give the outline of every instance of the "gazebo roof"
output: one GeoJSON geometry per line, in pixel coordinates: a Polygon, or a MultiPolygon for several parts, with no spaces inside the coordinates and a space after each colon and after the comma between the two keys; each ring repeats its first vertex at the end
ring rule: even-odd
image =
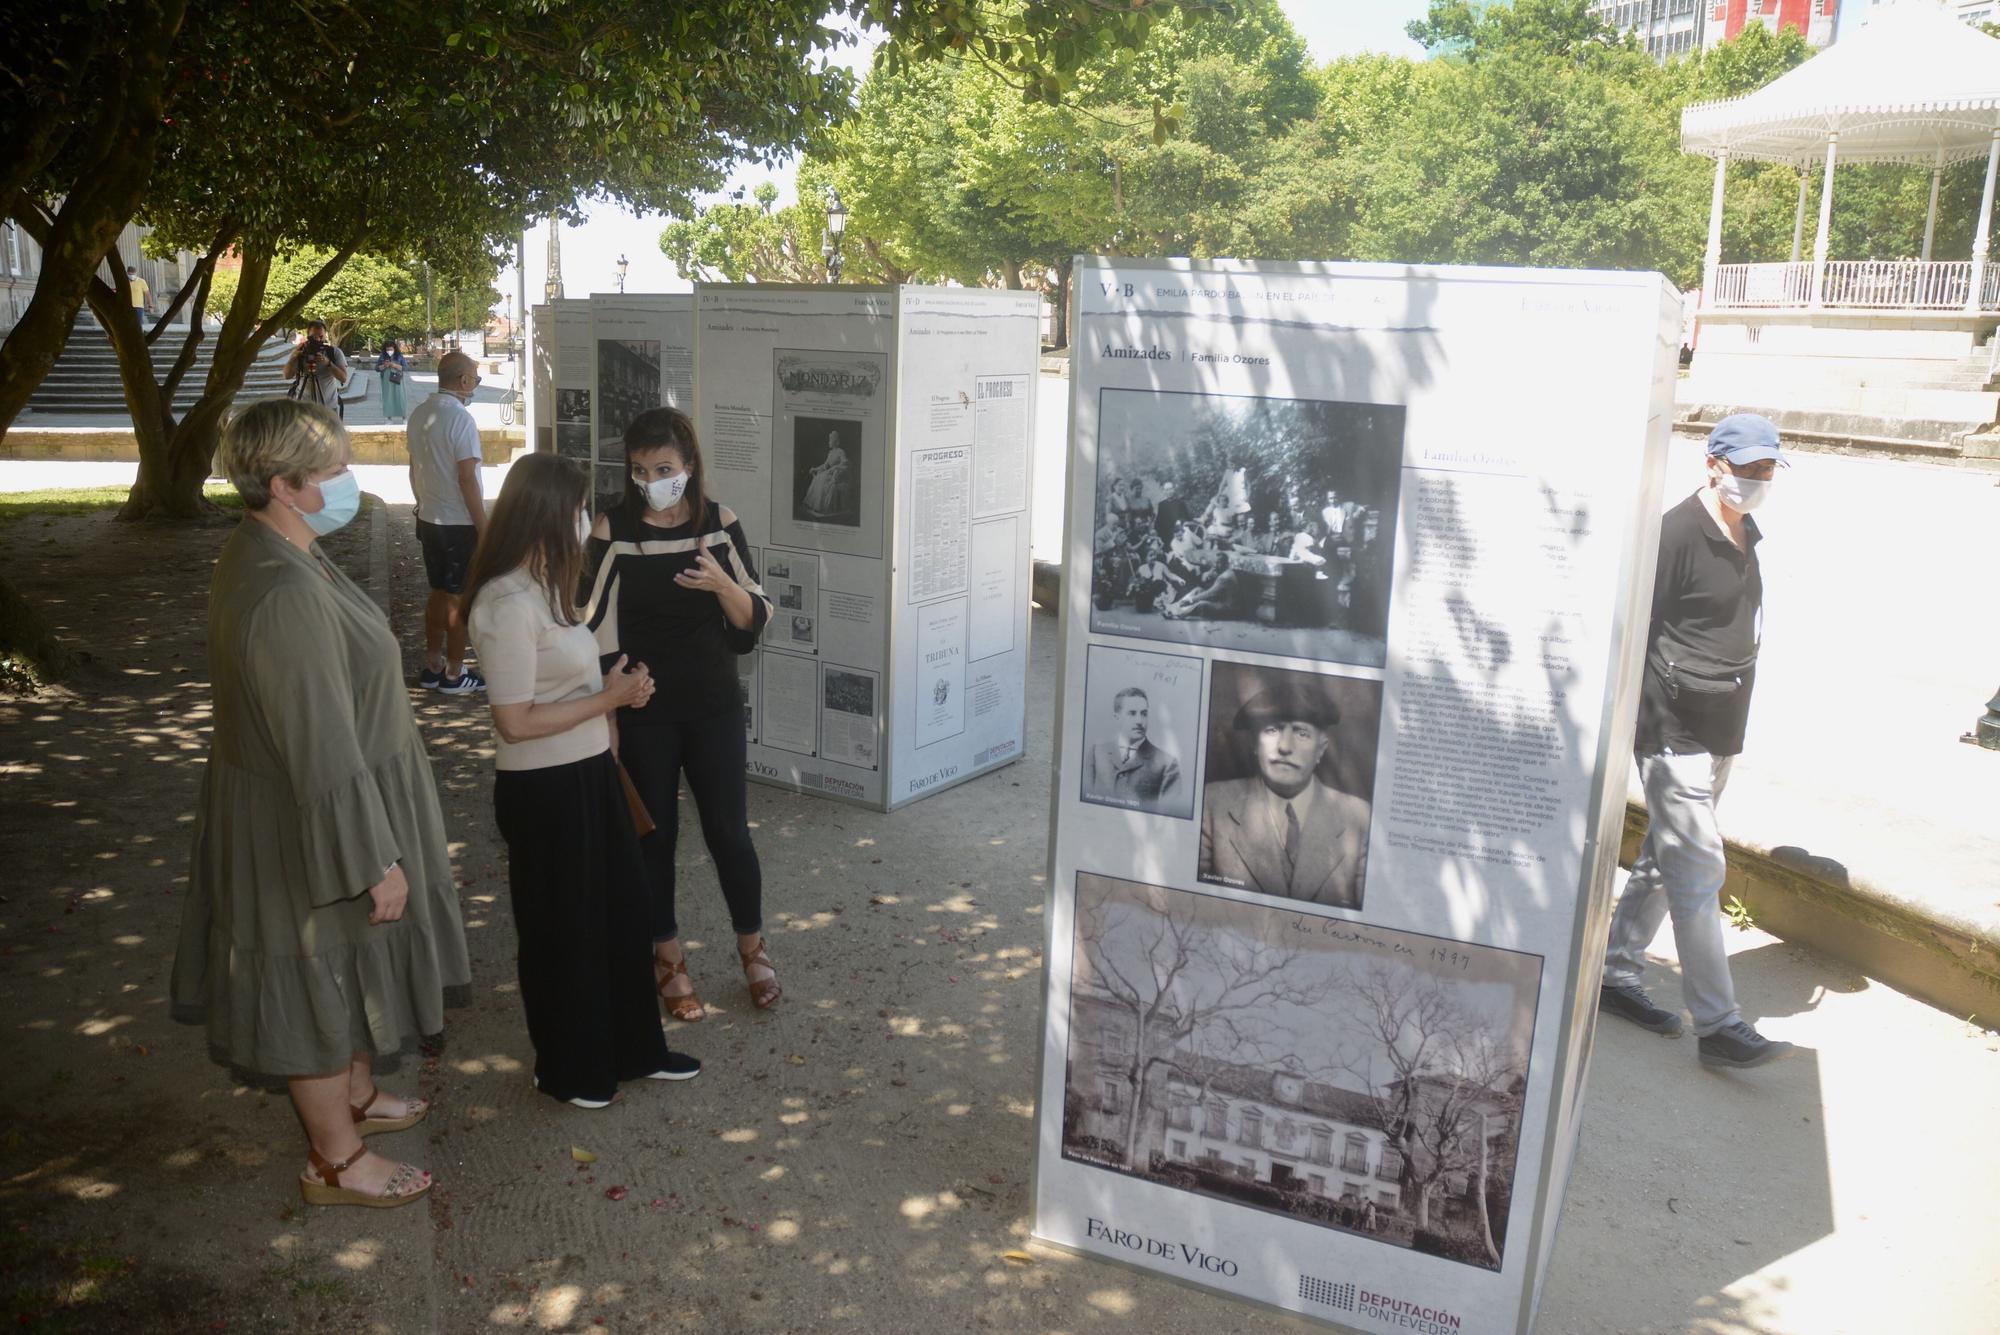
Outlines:
{"type": "Polygon", "coordinates": [[[1953,17],[1934,2],[1905,1],[1875,8],[1860,29],[1754,93],[1738,98],[1689,106],[1682,114],[1682,148],[1688,153],[1803,164],[1822,157],[1829,132],[1838,132],[1840,162],[1935,162],[1940,154],[1946,164],[1984,157],[2000,119],[2000,42],[1953,17]]]}

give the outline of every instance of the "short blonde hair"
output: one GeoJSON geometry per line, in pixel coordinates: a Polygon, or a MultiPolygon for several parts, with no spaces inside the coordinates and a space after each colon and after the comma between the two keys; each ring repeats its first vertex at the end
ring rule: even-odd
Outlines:
{"type": "Polygon", "coordinates": [[[333,466],[346,457],[350,441],[341,421],[325,406],[286,398],[274,398],[255,402],[234,415],[223,429],[217,465],[250,510],[261,510],[271,502],[270,481],[281,477],[294,486],[302,485],[309,475],[333,466]]]}

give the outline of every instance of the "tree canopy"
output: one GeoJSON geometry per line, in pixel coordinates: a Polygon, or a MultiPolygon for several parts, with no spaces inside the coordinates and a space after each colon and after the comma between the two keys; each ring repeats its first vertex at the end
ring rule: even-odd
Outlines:
{"type": "Polygon", "coordinates": [[[238,0],[86,0],[25,19],[1,81],[12,132],[0,151],[0,206],[45,247],[35,301],[0,349],[0,427],[11,420],[60,350],[77,307],[87,299],[116,346],[141,452],[140,478],[125,514],[195,510],[219,423],[259,345],[295,318],[356,253],[396,262],[409,255],[470,272],[533,217],[575,217],[583,199],[612,198],[637,208],[685,213],[740,160],[779,158],[821,142],[850,107],[853,80],[825,58],[858,25],[887,31],[886,64],[902,69],[944,57],[1015,81],[1030,101],[1062,98],[1079,63],[1140,45],[1164,11],[1207,8],[1212,0],[1035,0],[984,6],[953,0],[592,0],[449,0],[423,7],[369,1],[322,8],[247,5],[238,0]],[[136,219],[203,258],[182,305],[200,315],[211,298],[217,261],[232,250],[242,257],[207,385],[184,419],[174,417],[173,390],[192,365],[202,320],[162,374],[151,356],[167,325],[144,331],[130,311],[116,263],[108,280],[96,271],[125,222],[136,219]],[[281,303],[266,300],[279,254],[323,254],[323,263],[281,303]]]}
{"type": "MultiPolygon", "coordinates": [[[[824,187],[835,186],[848,210],[848,277],[1060,286],[1074,253],[1324,259],[1659,269],[1684,286],[1700,277],[1713,164],[1679,150],[1679,113],[1690,103],[1750,93],[1811,56],[1802,35],[1750,26],[1736,40],[1659,65],[1577,0],[1516,0],[1508,6],[1437,0],[1410,31],[1426,58],[1359,55],[1314,65],[1275,0],[1245,0],[1199,23],[1180,13],[1163,14],[1140,45],[1104,45],[1076,67],[1059,104],[1024,98],[1018,80],[981,62],[879,63],[860,86],[852,115],[801,166],[801,204],[708,209],[672,226],[662,244],[688,271],[751,278],[818,276],[824,187]],[[732,258],[721,267],[688,244],[699,235],[732,258]]],[[[1840,256],[1912,256],[1920,250],[1930,176],[1921,167],[1843,167],[1836,185],[1832,246],[1840,256]]],[[[1724,254],[1730,262],[1788,258],[1802,174],[1788,167],[1737,162],[1728,170],[1724,254]]],[[[1935,253],[1968,251],[1981,184],[1976,166],[1946,173],[1935,253]]],[[[1805,172],[1808,226],[1817,215],[1819,173],[1805,172]]]]}

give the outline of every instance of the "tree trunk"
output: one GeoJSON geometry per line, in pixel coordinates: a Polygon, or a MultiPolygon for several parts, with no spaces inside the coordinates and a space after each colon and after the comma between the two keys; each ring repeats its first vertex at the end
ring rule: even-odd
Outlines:
{"type": "Polygon", "coordinates": [[[1059,349],[1068,347],[1071,335],[1069,326],[1070,310],[1070,298],[1074,264],[1073,257],[1065,256],[1057,262],[1056,312],[1053,347],[1059,349]]]}
{"type": "Polygon", "coordinates": [[[129,55],[118,79],[111,82],[61,206],[52,218],[21,192],[7,202],[13,216],[44,250],[33,298],[0,347],[0,437],[21,411],[60,355],[102,259],[145,198],[162,130],[170,58],[187,0],[140,0],[130,6],[130,25],[121,42],[129,55]]]}
{"type": "Polygon", "coordinates": [[[142,337],[132,355],[114,335],[140,455],[139,473],[117,518],[130,522],[152,517],[195,518],[212,510],[200,493],[212,469],[221,426],[261,348],[279,328],[287,326],[339,271],[365,235],[365,222],[292,299],[261,324],[257,319],[267,288],[275,248],[268,243],[244,247],[236,295],[226,315],[203,391],[178,423],[153,380],[151,357],[142,337]]]}
{"type": "Polygon", "coordinates": [[[998,265],[1003,288],[1007,290],[1021,290],[1023,286],[1020,263],[1010,260],[1003,260],[998,265]]]}
{"type": "Polygon", "coordinates": [[[1478,1220],[1482,1243],[1491,1261],[1497,1266],[1500,1261],[1500,1254],[1492,1231],[1487,1199],[1490,1152],[1487,1139],[1488,1119],[1487,1114],[1481,1112],[1479,1129],[1480,1145],[1477,1174],[1475,1184],[1478,1220]]]}

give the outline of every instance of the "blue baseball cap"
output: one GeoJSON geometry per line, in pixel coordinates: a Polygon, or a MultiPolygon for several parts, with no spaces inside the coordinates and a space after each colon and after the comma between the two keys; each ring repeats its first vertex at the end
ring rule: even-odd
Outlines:
{"type": "Polygon", "coordinates": [[[1789,466],[1780,448],[1778,428],[1768,418],[1752,413],[1737,413],[1725,417],[1714,426],[1708,437],[1707,452],[1709,456],[1722,458],[1733,465],[1745,465],[1772,459],[1784,466],[1789,466]]]}

